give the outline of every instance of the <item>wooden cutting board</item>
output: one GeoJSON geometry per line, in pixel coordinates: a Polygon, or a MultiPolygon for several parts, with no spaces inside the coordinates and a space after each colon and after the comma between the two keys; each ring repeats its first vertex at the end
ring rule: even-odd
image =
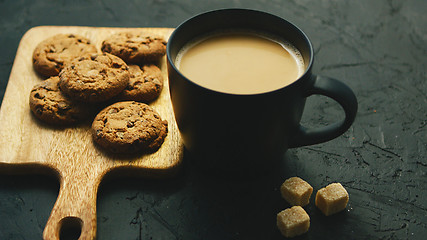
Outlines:
{"type": "Polygon", "coordinates": [[[81,234],[79,239],[94,239],[96,235],[96,198],[99,184],[107,173],[135,174],[148,177],[161,177],[171,175],[179,168],[183,154],[183,143],[177,128],[171,106],[166,68],[165,56],[161,61],[160,66],[165,80],[163,91],[157,100],[150,104],[169,124],[169,132],[161,148],[156,153],[134,156],[124,156],[109,154],[95,146],[90,135],[90,122],[79,126],[66,128],[51,127],[36,120],[29,109],[29,97],[32,87],[43,79],[34,72],[32,64],[32,53],[37,44],[46,38],[59,33],[70,33],[79,34],[88,38],[100,49],[102,41],[109,35],[120,31],[135,30],[142,30],[148,33],[160,35],[168,39],[173,29],[165,28],[110,28],[59,26],[39,26],[31,29],[25,34],[20,42],[0,111],[0,172],[7,173],[53,173],[58,176],[60,183],[60,192],[47,223],[43,233],[44,239],[59,239],[60,229],[66,225],[76,225],[81,227],[81,234]]]}

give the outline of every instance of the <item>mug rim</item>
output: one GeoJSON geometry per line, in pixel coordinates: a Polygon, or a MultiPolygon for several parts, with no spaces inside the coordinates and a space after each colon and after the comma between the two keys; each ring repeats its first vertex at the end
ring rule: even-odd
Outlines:
{"type": "MultiPolygon", "coordinates": [[[[177,26],[171,34],[167,43],[166,54],[167,60],[176,73],[189,82],[199,87],[208,91],[220,94],[228,95],[243,96],[253,96],[260,95],[269,94],[280,91],[287,88],[291,88],[295,86],[300,84],[301,80],[307,78],[306,74],[310,74],[313,65],[314,59],[314,52],[312,44],[306,33],[297,26],[291,22],[283,18],[268,12],[258,10],[243,8],[222,8],[218,9],[206,11],[193,16],[185,20],[177,26]],[[258,93],[233,93],[227,92],[205,87],[201,85],[187,77],[179,70],[175,64],[175,59],[171,59],[171,42],[179,30],[184,26],[194,21],[197,21],[197,19],[206,15],[213,14],[220,12],[232,12],[230,11],[250,12],[253,14],[263,14],[277,19],[284,22],[293,28],[302,35],[303,40],[304,40],[309,50],[309,61],[303,73],[294,81],[290,84],[281,87],[276,89],[258,93]]],[[[301,51],[300,49],[297,50],[301,51]]]]}

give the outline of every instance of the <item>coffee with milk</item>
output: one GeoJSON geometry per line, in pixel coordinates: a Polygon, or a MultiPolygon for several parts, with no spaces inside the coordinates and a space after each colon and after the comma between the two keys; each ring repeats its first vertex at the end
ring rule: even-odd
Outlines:
{"type": "Polygon", "coordinates": [[[278,89],[286,86],[297,80],[305,72],[305,67],[303,59],[299,51],[292,45],[286,41],[270,36],[256,32],[238,31],[228,31],[213,33],[200,37],[188,43],[181,49],[176,58],[175,64],[183,75],[190,80],[206,88],[226,93],[241,94],[254,94],[266,92],[278,89]]]}

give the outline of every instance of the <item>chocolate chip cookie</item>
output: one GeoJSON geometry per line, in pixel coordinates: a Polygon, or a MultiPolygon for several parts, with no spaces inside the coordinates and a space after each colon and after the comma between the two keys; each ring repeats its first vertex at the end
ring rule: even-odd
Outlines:
{"type": "Polygon", "coordinates": [[[61,92],[59,88],[59,76],[53,76],[34,86],[30,93],[29,103],[31,111],[33,112],[35,116],[46,123],[58,125],[65,125],[77,123],[87,118],[90,114],[91,107],[77,102],[75,102],[61,92]]]}
{"type": "Polygon", "coordinates": [[[148,151],[155,151],[161,146],[168,132],[167,121],[161,119],[160,115],[149,106],[143,103],[132,101],[126,101],[124,102],[118,102],[111,105],[102,110],[94,119],[91,130],[94,141],[103,148],[115,153],[135,153],[143,150],[148,151]]]}
{"type": "Polygon", "coordinates": [[[62,91],[75,100],[86,102],[101,102],[112,98],[120,93],[128,85],[130,76],[127,65],[123,60],[116,56],[106,53],[94,54],[85,56],[75,60],[65,66],[65,68],[59,73],[60,81],[59,85],[62,91]]]}
{"type": "Polygon", "coordinates": [[[33,66],[36,71],[42,75],[47,77],[52,76],[58,75],[63,68],[66,63],[71,61],[75,58],[83,55],[89,53],[96,53],[97,51],[96,47],[91,44],[90,40],[84,37],[74,34],[57,34],[39,43],[34,50],[33,55],[33,66]]]}
{"type": "Polygon", "coordinates": [[[120,57],[126,62],[130,64],[142,64],[148,62],[158,61],[161,57],[165,55],[166,51],[166,41],[162,37],[150,35],[143,32],[121,32],[112,35],[108,38],[103,41],[101,49],[103,52],[107,52],[120,57]]]}
{"type": "Polygon", "coordinates": [[[151,102],[159,96],[162,90],[163,86],[163,78],[161,70],[155,65],[149,64],[151,65],[144,65],[141,67],[137,65],[129,65],[130,78],[129,83],[125,89],[119,94],[118,99],[123,100],[129,100],[142,102],[147,103],[151,102]]]}

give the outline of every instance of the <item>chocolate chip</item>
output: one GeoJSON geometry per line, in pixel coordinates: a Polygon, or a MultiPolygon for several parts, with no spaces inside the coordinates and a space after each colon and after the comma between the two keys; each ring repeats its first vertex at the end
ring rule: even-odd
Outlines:
{"type": "Polygon", "coordinates": [[[35,93],[34,97],[40,99],[44,99],[44,96],[40,95],[39,93],[35,93]]]}
{"type": "Polygon", "coordinates": [[[113,62],[112,67],[115,68],[120,68],[123,66],[115,62],[113,62]]]}
{"type": "Polygon", "coordinates": [[[118,109],[114,108],[110,109],[108,113],[110,114],[114,114],[118,112],[118,109]]]}
{"type": "Polygon", "coordinates": [[[107,69],[104,68],[100,70],[99,73],[101,75],[104,77],[108,76],[107,75],[107,69]]]}
{"type": "Polygon", "coordinates": [[[123,139],[124,135],[124,133],[122,132],[117,132],[116,134],[118,137],[123,139]]]}
{"type": "Polygon", "coordinates": [[[57,107],[61,110],[67,110],[71,108],[71,106],[65,102],[59,102],[57,105],[57,107]]]}
{"type": "Polygon", "coordinates": [[[43,107],[42,106],[38,106],[36,109],[36,114],[41,115],[43,114],[43,107]]]}

